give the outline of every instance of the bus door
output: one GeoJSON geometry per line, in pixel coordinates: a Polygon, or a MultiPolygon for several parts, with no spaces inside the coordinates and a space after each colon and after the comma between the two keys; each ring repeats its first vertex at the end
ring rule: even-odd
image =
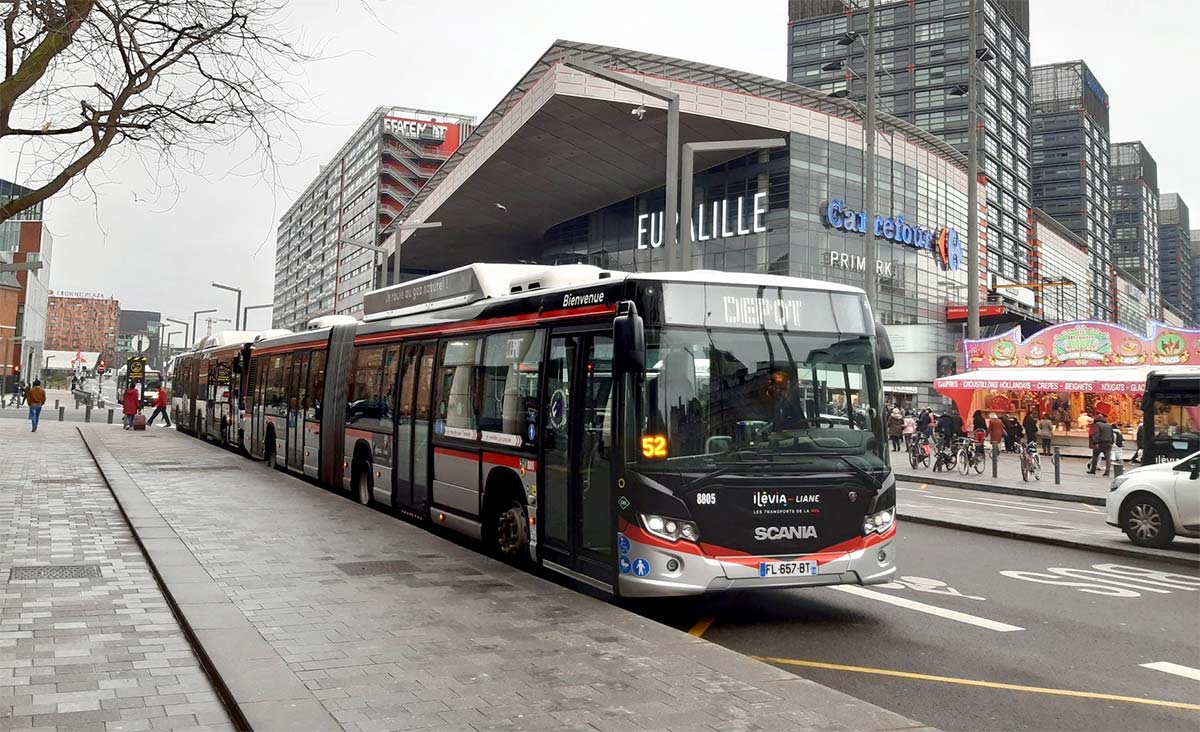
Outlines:
{"type": "Polygon", "coordinates": [[[286,467],[302,473],[304,461],[305,423],[304,412],[307,398],[308,368],[310,351],[289,354],[288,361],[287,379],[285,383],[287,407],[286,467]]]}
{"type": "Polygon", "coordinates": [[[396,410],[395,467],[395,506],[425,515],[429,504],[429,448],[432,383],[436,343],[406,343],[402,349],[399,398],[396,410]]]}
{"type": "Polygon", "coordinates": [[[617,571],[614,547],[616,536],[612,491],[612,463],[617,454],[613,440],[612,340],[610,332],[555,331],[550,339],[543,396],[544,414],[539,464],[541,471],[536,524],[540,529],[540,558],[588,583],[610,590],[614,587],[617,571]]]}

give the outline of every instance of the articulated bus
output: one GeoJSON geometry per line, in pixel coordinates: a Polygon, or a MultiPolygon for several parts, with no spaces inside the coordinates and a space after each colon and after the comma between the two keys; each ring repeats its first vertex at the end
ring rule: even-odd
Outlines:
{"type": "Polygon", "coordinates": [[[511,561],[530,561],[621,596],[667,596],[740,589],[885,582],[895,573],[895,481],[885,444],[881,370],[892,364],[891,348],[860,289],[780,276],[704,272],[629,274],[582,265],[545,266],[477,264],[368,293],[365,321],[320,324],[305,332],[255,338],[245,334],[181,356],[176,368],[178,428],[246,451],[250,456],[414,518],[478,538],[488,551],[511,561]]]}
{"type": "Polygon", "coordinates": [[[1178,461],[1200,450],[1200,367],[1168,367],[1149,372],[1142,402],[1143,414],[1143,427],[1142,464],[1147,464],[1178,461]]]}

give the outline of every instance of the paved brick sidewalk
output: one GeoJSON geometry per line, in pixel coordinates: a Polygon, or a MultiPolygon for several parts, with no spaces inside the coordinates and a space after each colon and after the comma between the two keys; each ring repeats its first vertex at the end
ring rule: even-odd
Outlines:
{"type": "Polygon", "coordinates": [[[7,464],[0,474],[0,729],[142,730],[233,729],[230,719],[168,607],[116,503],[72,425],[45,422],[34,435],[26,425],[0,421],[0,441],[7,464]],[[93,579],[9,580],[11,567],[86,565],[98,568],[101,576],[93,579]]]}
{"type": "Polygon", "coordinates": [[[424,728],[434,730],[584,730],[591,732],[638,730],[783,730],[917,729],[912,721],[528,573],[495,562],[473,551],[378,511],[366,509],[341,496],[167,429],[136,434],[99,428],[83,428],[101,463],[124,469],[224,593],[345,730],[363,731],[424,728]]]}

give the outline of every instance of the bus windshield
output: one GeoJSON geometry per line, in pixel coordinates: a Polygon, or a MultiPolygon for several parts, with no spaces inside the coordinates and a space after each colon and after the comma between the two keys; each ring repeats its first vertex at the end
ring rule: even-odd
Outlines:
{"type": "Polygon", "coordinates": [[[1200,373],[1190,377],[1153,380],[1149,382],[1144,407],[1148,410],[1144,415],[1149,438],[1144,446],[1147,453],[1146,462],[1170,462],[1184,458],[1200,449],[1200,373]]]}
{"type": "Polygon", "coordinates": [[[675,468],[710,468],[725,464],[785,464],[808,469],[848,469],[884,469],[888,467],[880,408],[880,377],[871,340],[866,336],[820,335],[765,331],[667,329],[647,330],[647,365],[642,390],[643,429],[636,450],[644,466],[664,462],[675,468]]]}

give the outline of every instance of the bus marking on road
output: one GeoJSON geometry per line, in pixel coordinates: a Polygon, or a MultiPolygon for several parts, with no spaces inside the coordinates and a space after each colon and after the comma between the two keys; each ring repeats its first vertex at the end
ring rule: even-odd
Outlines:
{"type": "Polygon", "coordinates": [[[864,598],[874,600],[947,619],[999,632],[1024,631],[1022,627],[988,619],[965,613],[879,592],[856,586],[844,585],[846,586],[833,586],[829,589],[864,598]]]}
{"type": "Polygon", "coordinates": [[[794,659],[755,656],[756,659],[773,664],[862,673],[952,684],[1040,694],[1131,703],[1196,711],[1200,711],[1200,705],[1175,701],[1150,699],[1103,693],[1030,686],[892,670],[794,659]]]}
{"type": "Polygon", "coordinates": [[[1190,667],[1170,662],[1161,661],[1149,663],[1140,664],[1140,667],[1167,673],[1198,681],[1200,681],[1200,669],[1190,667]]]}

